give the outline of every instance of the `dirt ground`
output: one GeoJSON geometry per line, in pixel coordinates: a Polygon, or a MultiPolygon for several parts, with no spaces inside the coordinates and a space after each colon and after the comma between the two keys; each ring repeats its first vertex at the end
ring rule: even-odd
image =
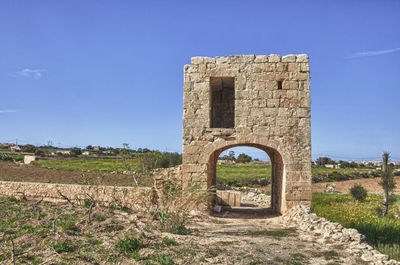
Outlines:
{"type": "Polygon", "coordinates": [[[6,198],[0,198],[0,217],[1,221],[0,238],[0,264],[10,264],[12,246],[9,234],[14,242],[16,264],[162,264],[166,265],[179,264],[365,264],[345,251],[346,246],[329,242],[322,244],[292,229],[282,226],[281,218],[271,213],[268,209],[256,207],[235,209],[227,209],[213,216],[197,213],[192,217],[192,221],[187,227],[191,233],[184,235],[162,232],[157,227],[157,222],[142,211],[96,206],[92,210],[92,222],[88,221],[88,206],[77,204],[73,206],[65,202],[52,202],[32,200],[13,200],[6,198]],[[133,237],[139,240],[139,248],[123,252],[118,245],[120,241],[133,237]],[[40,218],[36,217],[39,212],[40,218]]]}
{"type": "MultiPolygon", "coordinates": [[[[341,192],[344,193],[348,193],[352,186],[356,184],[359,184],[363,186],[368,192],[373,193],[380,193],[382,192],[382,188],[379,184],[381,178],[365,178],[363,179],[348,180],[346,181],[335,182],[313,183],[312,186],[312,191],[315,192],[323,192],[326,184],[334,184],[335,186],[335,191],[341,192]]],[[[395,179],[396,184],[396,188],[394,190],[395,193],[400,193],[400,176],[396,176],[395,179]]]]}
{"type": "Polygon", "coordinates": [[[112,173],[102,174],[94,172],[89,172],[69,171],[52,169],[40,168],[22,164],[17,164],[9,162],[0,161],[0,180],[7,181],[35,182],[69,184],[79,184],[121,186],[131,186],[133,182],[129,176],[124,174],[112,173]]]}

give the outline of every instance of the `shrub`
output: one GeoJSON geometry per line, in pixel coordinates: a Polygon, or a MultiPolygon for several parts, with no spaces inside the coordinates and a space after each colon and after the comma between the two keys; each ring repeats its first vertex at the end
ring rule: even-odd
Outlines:
{"type": "Polygon", "coordinates": [[[366,198],[367,197],[367,193],[366,189],[362,186],[358,184],[355,184],[350,190],[350,192],[352,196],[356,201],[363,202],[366,198]]]}
{"type": "Polygon", "coordinates": [[[5,161],[7,161],[12,162],[13,160],[14,159],[10,156],[5,154],[0,154],[0,160],[5,161]]]}
{"type": "Polygon", "coordinates": [[[141,245],[140,241],[136,238],[134,237],[130,237],[132,238],[125,237],[125,239],[121,239],[117,242],[116,247],[117,250],[121,253],[123,253],[127,255],[134,253],[136,250],[140,249],[141,245]]]}

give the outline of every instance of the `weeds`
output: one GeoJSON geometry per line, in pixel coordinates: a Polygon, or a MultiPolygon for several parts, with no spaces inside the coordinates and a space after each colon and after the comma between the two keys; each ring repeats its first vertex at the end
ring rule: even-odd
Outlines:
{"type": "Polygon", "coordinates": [[[272,237],[278,239],[283,238],[281,237],[286,237],[295,235],[296,229],[294,228],[286,228],[288,229],[272,230],[268,230],[250,231],[249,233],[250,235],[259,236],[265,236],[272,237]]]}
{"type": "Polygon", "coordinates": [[[116,248],[119,252],[124,254],[128,256],[128,255],[133,253],[140,249],[142,245],[138,239],[134,237],[126,237],[123,239],[121,239],[117,242],[116,247],[116,248]]]}
{"type": "Polygon", "coordinates": [[[76,246],[70,241],[61,241],[52,245],[53,248],[55,252],[57,252],[59,254],[71,252],[74,252],[76,250],[76,246]]]}
{"type": "Polygon", "coordinates": [[[162,241],[162,243],[166,246],[177,246],[178,244],[175,240],[167,237],[164,237],[162,241]]]}
{"type": "Polygon", "coordinates": [[[314,213],[331,221],[340,223],[347,228],[354,228],[366,236],[367,242],[376,248],[394,259],[400,259],[400,250],[398,246],[400,245],[400,220],[395,217],[398,210],[395,206],[390,207],[388,216],[382,218],[380,213],[382,197],[378,195],[368,195],[364,202],[357,203],[353,203],[351,195],[324,194],[318,193],[313,194],[312,206],[314,213]]]}

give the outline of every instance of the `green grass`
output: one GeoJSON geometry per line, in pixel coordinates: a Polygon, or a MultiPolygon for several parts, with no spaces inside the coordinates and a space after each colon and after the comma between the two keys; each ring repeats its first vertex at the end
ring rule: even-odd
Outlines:
{"type": "Polygon", "coordinates": [[[398,201],[390,207],[388,216],[383,219],[380,215],[380,209],[383,198],[379,195],[368,195],[365,202],[356,203],[349,194],[335,194],[313,193],[312,206],[314,212],[318,215],[326,218],[331,221],[340,223],[347,228],[354,228],[366,236],[367,242],[383,253],[388,254],[392,259],[400,260],[400,220],[394,217],[398,212],[398,201]]]}
{"type": "MultiPolygon", "coordinates": [[[[254,184],[257,185],[256,180],[265,179],[269,182],[271,181],[271,165],[237,164],[234,165],[217,165],[217,176],[218,180],[229,186],[237,186],[237,187],[250,185],[254,184]]],[[[331,178],[326,180],[337,180],[340,174],[351,175],[359,173],[366,173],[373,172],[375,169],[361,168],[312,168],[312,176],[323,175],[331,174],[331,178]]]]}
{"type": "Polygon", "coordinates": [[[60,170],[75,171],[87,171],[98,172],[103,173],[116,171],[117,172],[122,172],[127,170],[124,165],[122,160],[114,159],[103,159],[105,160],[99,159],[63,159],[61,160],[41,160],[34,162],[35,166],[43,168],[56,169],[60,170]]]}
{"type": "MultiPolygon", "coordinates": [[[[249,164],[237,164],[235,165],[217,165],[217,176],[218,180],[230,186],[236,186],[257,185],[259,179],[264,179],[269,182],[271,181],[271,165],[249,164]]],[[[41,160],[34,162],[34,166],[44,168],[72,171],[88,171],[104,173],[111,172],[122,172],[127,170],[121,159],[61,159],[59,160],[41,160]]],[[[346,168],[342,169],[322,168],[312,168],[312,172],[313,176],[330,174],[333,181],[339,174],[346,174],[348,175],[360,173],[367,173],[375,170],[372,169],[364,168],[346,168]]]]}
{"type": "Polygon", "coordinates": [[[292,228],[286,228],[288,229],[272,230],[267,230],[251,231],[250,234],[256,236],[265,236],[272,237],[278,239],[285,237],[291,236],[295,235],[296,231],[296,229],[292,228]]]}
{"type": "Polygon", "coordinates": [[[221,181],[228,185],[235,186],[241,186],[245,185],[250,182],[255,180],[265,178],[270,181],[271,179],[271,167],[266,165],[239,164],[240,165],[217,165],[217,178],[221,181]]]}
{"type": "Polygon", "coordinates": [[[328,174],[332,174],[336,172],[339,173],[345,174],[362,173],[367,173],[373,171],[375,171],[375,169],[367,168],[312,168],[312,174],[315,175],[328,174]]]}

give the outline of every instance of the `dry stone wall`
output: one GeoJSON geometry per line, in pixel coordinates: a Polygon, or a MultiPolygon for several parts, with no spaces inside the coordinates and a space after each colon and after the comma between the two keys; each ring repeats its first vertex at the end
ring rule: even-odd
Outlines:
{"type": "Polygon", "coordinates": [[[193,57],[190,65],[186,65],[184,69],[183,140],[183,181],[200,181],[205,188],[215,185],[216,173],[215,167],[219,154],[226,149],[237,146],[252,146],[263,150],[270,156],[272,163],[272,207],[278,212],[283,212],[295,205],[301,204],[310,205],[311,199],[311,148],[310,123],[309,58],[306,54],[281,56],[274,54],[257,56],[251,55],[243,55],[211,58],[205,57],[193,57]]]}
{"type": "Polygon", "coordinates": [[[394,260],[390,260],[388,256],[383,254],[376,250],[371,246],[364,242],[365,236],[361,234],[355,229],[348,229],[337,223],[331,222],[313,213],[309,207],[301,205],[292,208],[282,216],[282,221],[288,226],[293,226],[302,231],[301,236],[305,239],[323,244],[344,245],[347,252],[359,257],[370,264],[400,264],[400,262],[394,260]]]}
{"type": "Polygon", "coordinates": [[[152,188],[121,187],[107,186],[73,185],[67,184],[32,183],[28,182],[12,182],[0,181],[0,196],[10,196],[21,197],[25,196],[28,198],[43,198],[61,200],[65,200],[64,196],[73,201],[76,200],[83,200],[92,197],[95,201],[104,203],[106,205],[114,203],[123,206],[132,208],[141,207],[144,198],[148,197],[152,188]]]}

